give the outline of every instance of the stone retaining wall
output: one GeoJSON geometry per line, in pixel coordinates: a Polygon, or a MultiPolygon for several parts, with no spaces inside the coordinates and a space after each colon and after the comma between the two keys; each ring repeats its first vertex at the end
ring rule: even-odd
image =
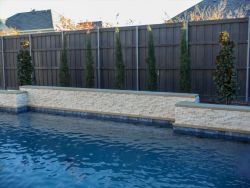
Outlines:
{"type": "Polygon", "coordinates": [[[0,105],[1,111],[12,111],[16,112],[20,110],[18,109],[25,108],[26,108],[27,104],[27,93],[24,91],[18,91],[12,90],[14,91],[8,90],[0,90],[0,105]]]}
{"type": "Polygon", "coordinates": [[[153,122],[163,123],[165,125],[166,121],[173,123],[173,128],[175,132],[184,133],[190,133],[193,135],[200,135],[230,138],[235,138],[238,140],[250,141],[250,107],[223,105],[205,104],[199,103],[199,96],[195,94],[167,93],[161,92],[132,91],[118,90],[92,89],[55,87],[33,86],[22,86],[19,91],[0,91],[0,111],[22,112],[27,111],[27,107],[34,111],[66,115],[71,115],[85,117],[98,117],[106,119],[121,119],[134,121],[153,122]]]}
{"type": "Polygon", "coordinates": [[[174,127],[179,128],[187,128],[204,130],[225,131],[235,133],[250,134],[250,107],[242,106],[223,105],[207,104],[187,102],[181,102],[176,104],[175,113],[175,120],[174,127]]]}
{"type": "Polygon", "coordinates": [[[175,120],[175,104],[181,101],[199,102],[199,97],[195,94],[186,94],[172,93],[154,92],[132,91],[116,90],[94,89],[71,88],[55,87],[22,86],[19,90],[28,92],[28,105],[29,107],[75,111],[113,115],[154,119],[173,121],[175,120]]]}

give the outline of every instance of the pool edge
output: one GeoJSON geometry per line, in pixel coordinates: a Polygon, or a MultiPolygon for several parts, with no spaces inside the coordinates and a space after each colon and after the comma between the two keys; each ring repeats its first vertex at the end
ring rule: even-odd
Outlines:
{"type": "Polygon", "coordinates": [[[75,117],[79,117],[87,119],[93,119],[111,121],[119,122],[132,123],[139,124],[154,125],[167,127],[172,128],[173,121],[165,119],[158,119],[141,117],[129,116],[112,114],[98,113],[91,112],[77,111],[68,110],[62,109],[63,110],[48,108],[33,107],[29,106],[26,111],[55,115],[68,116],[75,117]]]}
{"type": "Polygon", "coordinates": [[[177,124],[173,124],[173,132],[176,134],[181,134],[194,136],[199,137],[212,138],[230,140],[237,141],[250,142],[250,134],[245,132],[239,132],[231,130],[224,130],[220,129],[220,130],[217,129],[201,128],[189,126],[185,126],[177,124]]]}
{"type": "Polygon", "coordinates": [[[10,107],[0,107],[0,112],[5,112],[14,114],[18,114],[28,112],[34,112],[46,114],[65,116],[74,117],[78,117],[88,119],[95,119],[100,120],[120,122],[129,123],[151,125],[163,127],[172,128],[174,134],[181,134],[194,136],[199,137],[212,138],[230,140],[237,141],[250,142],[250,133],[246,132],[238,132],[233,130],[213,129],[205,127],[197,127],[190,125],[189,126],[176,124],[173,121],[165,119],[157,119],[141,117],[130,116],[126,116],[114,114],[109,114],[89,112],[79,111],[74,111],[63,109],[58,109],[44,108],[27,106],[23,107],[14,108],[10,107]]]}
{"type": "Polygon", "coordinates": [[[6,106],[2,107],[4,106],[0,106],[0,112],[4,112],[16,114],[24,113],[28,112],[28,107],[27,106],[19,107],[8,107],[6,106]]]}

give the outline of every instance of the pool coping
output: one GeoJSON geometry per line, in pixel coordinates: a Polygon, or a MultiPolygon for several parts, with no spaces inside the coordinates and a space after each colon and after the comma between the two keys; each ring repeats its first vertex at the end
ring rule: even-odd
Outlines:
{"type": "Polygon", "coordinates": [[[26,91],[16,90],[0,90],[0,94],[21,94],[28,93],[26,91]]]}
{"type": "Polygon", "coordinates": [[[76,91],[95,92],[121,94],[128,94],[145,95],[156,96],[175,97],[179,97],[196,98],[200,96],[197,94],[182,93],[166,92],[147,91],[142,91],[124,90],[106,89],[85,88],[64,87],[43,86],[32,86],[28,85],[26,86],[20,86],[20,89],[34,89],[41,90],[45,89],[54,90],[75,91],[76,91]]]}
{"type": "Polygon", "coordinates": [[[217,104],[201,103],[196,103],[187,101],[183,101],[181,102],[177,102],[175,106],[177,107],[192,108],[207,109],[218,110],[233,111],[246,112],[250,112],[250,106],[246,106],[230,105],[217,104]]]}

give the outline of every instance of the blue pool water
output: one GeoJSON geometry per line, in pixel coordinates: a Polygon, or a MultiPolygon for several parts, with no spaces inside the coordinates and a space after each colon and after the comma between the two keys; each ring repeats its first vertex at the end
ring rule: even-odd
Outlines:
{"type": "Polygon", "coordinates": [[[0,187],[6,188],[49,187],[72,188],[70,187],[118,188],[175,187],[183,188],[192,187],[250,187],[250,144],[222,140],[198,138],[173,134],[172,129],[152,126],[118,123],[108,121],[90,120],[78,118],[57,116],[34,113],[15,115],[0,113],[0,187]]]}

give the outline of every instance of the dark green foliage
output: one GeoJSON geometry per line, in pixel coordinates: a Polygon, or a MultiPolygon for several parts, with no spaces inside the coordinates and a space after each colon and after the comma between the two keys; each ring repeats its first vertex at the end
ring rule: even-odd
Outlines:
{"type": "Polygon", "coordinates": [[[148,27],[148,52],[146,60],[147,66],[147,89],[151,91],[153,91],[157,90],[157,81],[156,64],[155,51],[154,46],[154,42],[153,35],[152,31],[150,27],[148,27]]]}
{"type": "Polygon", "coordinates": [[[63,48],[61,54],[61,58],[59,70],[59,76],[60,86],[65,87],[66,87],[70,86],[70,79],[69,68],[67,62],[67,53],[66,46],[66,42],[64,39],[63,48]]]}
{"type": "Polygon", "coordinates": [[[94,66],[93,68],[94,62],[92,54],[92,51],[91,42],[89,38],[88,37],[87,44],[86,61],[86,87],[89,88],[93,88],[95,83],[93,82],[95,81],[94,78],[94,66]]]}
{"type": "Polygon", "coordinates": [[[18,82],[20,86],[25,85],[31,85],[32,83],[32,77],[33,67],[31,63],[31,57],[29,53],[29,50],[25,49],[21,49],[18,54],[17,57],[17,68],[18,82]]]}
{"type": "Polygon", "coordinates": [[[190,92],[191,90],[191,81],[190,66],[190,62],[188,52],[188,50],[186,38],[186,32],[187,32],[185,28],[183,28],[182,31],[181,41],[181,45],[180,66],[180,91],[183,92],[190,92]]]}
{"type": "Polygon", "coordinates": [[[219,54],[216,58],[216,70],[214,73],[214,79],[216,86],[218,96],[220,101],[224,102],[222,103],[230,104],[236,95],[236,74],[234,66],[234,58],[233,54],[235,45],[233,41],[230,40],[229,33],[225,32],[221,32],[223,33],[220,33],[219,41],[221,49],[220,50],[219,54]]]}
{"type": "Polygon", "coordinates": [[[119,31],[116,31],[115,35],[115,85],[116,89],[124,89],[125,87],[125,67],[123,61],[123,57],[121,44],[119,36],[119,31]]]}

